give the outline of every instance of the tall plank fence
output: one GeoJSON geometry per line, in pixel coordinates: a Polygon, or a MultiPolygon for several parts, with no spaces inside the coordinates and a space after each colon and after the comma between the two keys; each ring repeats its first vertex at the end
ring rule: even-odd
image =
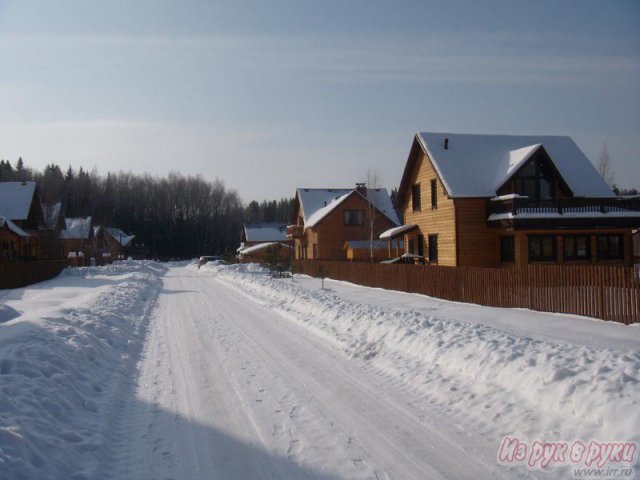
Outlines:
{"type": "Polygon", "coordinates": [[[14,263],[0,263],[0,289],[7,289],[18,288],[53,278],[58,275],[67,264],[66,260],[48,260],[46,261],[18,262],[14,263]]]}
{"type": "Polygon", "coordinates": [[[323,276],[366,286],[423,294],[443,299],[497,307],[516,308],[528,308],[534,310],[582,315],[629,324],[640,322],[640,267],[604,266],[581,265],[577,266],[530,266],[518,268],[453,267],[422,265],[354,263],[335,261],[295,261],[295,272],[317,277],[323,276]]]}

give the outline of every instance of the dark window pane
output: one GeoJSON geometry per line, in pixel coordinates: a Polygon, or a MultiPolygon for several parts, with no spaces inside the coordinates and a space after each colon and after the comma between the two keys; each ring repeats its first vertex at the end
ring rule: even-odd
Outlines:
{"type": "Polygon", "coordinates": [[[420,184],[415,184],[412,188],[412,206],[414,211],[420,211],[421,209],[421,193],[420,184]]]}
{"type": "Polygon", "coordinates": [[[501,262],[515,262],[515,245],[513,236],[500,236],[501,244],[501,262]]]}

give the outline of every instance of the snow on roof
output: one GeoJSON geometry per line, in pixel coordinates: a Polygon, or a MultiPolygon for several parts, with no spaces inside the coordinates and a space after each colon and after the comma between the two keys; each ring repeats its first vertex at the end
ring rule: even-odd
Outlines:
{"type": "Polygon", "coordinates": [[[243,225],[246,241],[251,242],[287,241],[287,225],[283,223],[260,223],[258,224],[245,224],[243,225]]]}
{"type": "Polygon", "coordinates": [[[30,235],[19,227],[14,223],[10,220],[4,217],[5,216],[0,216],[0,228],[6,227],[11,231],[17,235],[23,237],[29,237],[30,235]]]}
{"type": "MultiPolygon", "coordinates": [[[[297,188],[297,194],[305,224],[305,228],[314,226],[323,218],[340,204],[336,201],[342,202],[351,194],[357,191],[353,188],[349,189],[327,189],[305,188],[297,188]],[[318,214],[321,209],[324,213],[318,214]]],[[[366,198],[381,212],[396,224],[400,223],[399,219],[394,209],[390,198],[386,189],[382,188],[376,189],[368,189],[366,198]]]]}
{"type": "Polygon", "coordinates": [[[28,181],[30,182],[0,182],[0,210],[6,219],[15,220],[26,220],[28,217],[36,187],[36,182],[28,181]]]}
{"type": "Polygon", "coordinates": [[[268,248],[272,246],[278,245],[284,248],[290,248],[289,245],[278,242],[265,242],[267,243],[262,243],[245,248],[239,251],[240,255],[245,255],[268,248]]]}
{"type": "Polygon", "coordinates": [[[389,229],[382,233],[381,233],[379,237],[381,240],[390,239],[399,235],[400,234],[408,231],[418,227],[418,224],[409,224],[389,229]]]}
{"type": "Polygon", "coordinates": [[[120,229],[116,228],[106,228],[105,230],[123,247],[127,246],[135,237],[135,235],[128,235],[120,229]]]}
{"type": "MultiPolygon", "coordinates": [[[[362,249],[370,250],[370,240],[350,240],[345,243],[345,248],[362,249]]],[[[378,240],[373,240],[373,246],[374,250],[379,250],[384,249],[385,251],[388,247],[388,243],[386,241],[378,240]]]]}
{"type": "Polygon", "coordinates": [[[49,230],[54,230],[58,222],[61,211],[62,202],[58,202],[54,204],[42,204],[42,208],[44,219],[45,224],[45,228],[49,230]]]}
{"type": "Polygon", "coordinates": [[[600,176],[593,165],[569,136],[526,136],[465,134],[422,132],[415,136],[431,160],[450,197],[494,197],[498,188],[536,151],[543,146],[560,174],[576,196],[603,197],[610,197],[615,195],[600,176]],[[444,138],[448,138],[448,149],[444,148],[444,138]]]}
{"type": "Polygon", "coordinates": [[[331,201],[325,206],[315,211],[308,219],[305,223],[305,229],[307,228],[314,227],[318,223],[348,198],[353,194],[355,194],[355,190],[350,191],[336,198],[331,201]]]}
{"type": "Polygon", "coordinates": [[[90,216],[85,218],[80,217],[74,218],[65,218],[66,227],[67,228],[60,233],[60,238],[65,239],[89,239],[91,232],[92,217],[90,216]]]}

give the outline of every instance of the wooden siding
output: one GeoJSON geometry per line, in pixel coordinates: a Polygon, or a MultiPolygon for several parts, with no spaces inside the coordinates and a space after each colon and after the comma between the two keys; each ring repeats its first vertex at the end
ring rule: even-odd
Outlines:
{"type": "Polygon", "coordinates": [[[456,243],[456,214],[454,201],[448,197],[445,189],[425,152],[419,151],[415,169],[412,174],[406,200],[402,207],[405,224],[415,224],[419,225],[419,231],[405,235],[405,251],[409,253],[409,239],[417,239],[420,234],[425,238],[424,252],[427,256],[428,248],[426,241],[429,235],[438,235],[438,265],[457,266],[456,243]],[[420,183],[421,205],[421,211],[413,211],[412,186],[420,183]],[[437,208],[431,209],[431,180],[436,180],[437,188],[437,208]]]}
{"type": "Polygon", "coordinates": [[[530,265],[522,268],[452,267],[425,265],[380,264],[337,262],[308,262],[302,261],[295,264],[295,272],[315,276],[322,274],[327,278],[346,281],[366,286],[417,293],[450,300],[496,307],[519,308],[588,316],[630,324],[640,322],[640,267],[607,266],[590,264],[569,266],[559,265],[530,265]]]}
{"type": "Polygon", "coordinates": [[[505,234],[487,226],[486,199],[482,198],[455,199],[457,228],[458,254],[458,265],[481,266],[500,266],[500,234],[505,234]]]}
{"type": "MultiPolygon", "coordinates": [[[[346,259],[346,253],[344,249],[345,242],[351,240],[367,240],[371,237],[367,211],[369,203],[358,194],[351,196],[316,225],[306,230],[305,235],[307,243],[307,259],[313,258],[313,247],[315,243],[317,250],[317,259],[327,259],[342,260],[346,259]],[[363,210],[365,214],[364,225],[344,225],[344,210],[363,210]]],[[[395,226],[389,219],[380,212],[375,211],[374,222],[374,239],[378,239],[379,235],[384,231],[395,226]]]]}

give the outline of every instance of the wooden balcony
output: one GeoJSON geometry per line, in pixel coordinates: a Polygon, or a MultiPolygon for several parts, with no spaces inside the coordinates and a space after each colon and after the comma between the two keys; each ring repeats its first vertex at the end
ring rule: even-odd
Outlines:
{"type": "Polygon", "coordinates": [[[305,236],[304,235],[304,225],[291,225],[287,226],[287,236],[291,238],[296,238],[305,236]]]}
{"type": "Polygon", "coordinates": [[[609,227],[632,228],[640,227],[640,197],[623,197],[597,198],[579,197],[537,200],[523,197],[502,199],[492,199],[487,201],[487,221],[490,226],[500,226],[516,228],[598,228],[609,227]]]}

